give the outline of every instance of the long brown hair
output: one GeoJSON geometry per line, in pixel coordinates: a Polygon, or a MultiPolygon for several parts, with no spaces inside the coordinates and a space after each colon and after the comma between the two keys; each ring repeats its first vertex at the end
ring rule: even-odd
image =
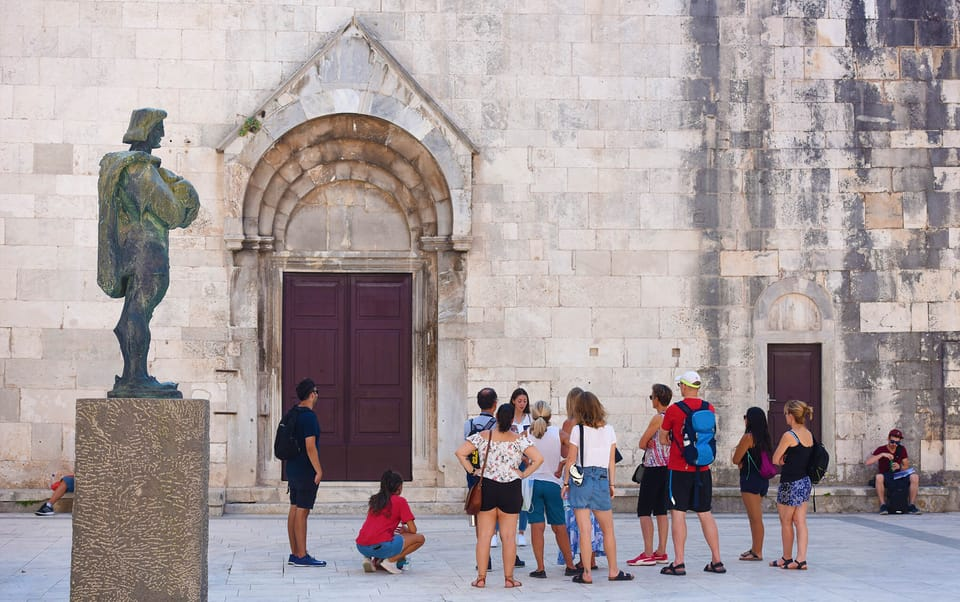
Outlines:
{"type": "Polygon", "coordinates": [[[607,413],[596,395],[589,391],[583,391],[580,395],[577,402],[575,412],[575,419],[577,423],[594,428],[598,428],[604,426],[607,413]]]}

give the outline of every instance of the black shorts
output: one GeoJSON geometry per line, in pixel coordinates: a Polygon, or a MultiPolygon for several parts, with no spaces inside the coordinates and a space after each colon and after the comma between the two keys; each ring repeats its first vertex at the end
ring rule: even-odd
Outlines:
{"type": "Polygon", "coordinates": [[[512,514],[519,514],[522,507],[522,489],[521,480],[517,479],[506,483],[502,483],[483,477],[481,511],[488,511],[496,508],[505,513],[512,514]]]}
{"type": "Polygon", "coordinates": [[[637,504],[637,515],[643,517],[652,515],[657,516],[663,516],[667,514],[667,497],[668,469],[664,467],[645,467],[640,485],[637,504]]]}
{"type": "Polygon", "coordinates": [[[288,481],[290,505],[309,510],[313,509],[318,490],[318,486],[312,479],[308,481],[288,481]]]}
{"type": "Polygon", "coordinates": [[[712,496],[712,477],[710,469],[703,471],[689,472],[670,470],[668,478],[668,509],[686,512],[691,510],[698,513],[709,512],[711,508],[712,496]]]}
{"type": "Polygon", "coordinates": [[[741,493],[759,494],[762,498],[768,494],[769,480],[762,478],[757,470],[750,470],[745,474],[741,472],[740,479],[740,489],[741,493]]]}

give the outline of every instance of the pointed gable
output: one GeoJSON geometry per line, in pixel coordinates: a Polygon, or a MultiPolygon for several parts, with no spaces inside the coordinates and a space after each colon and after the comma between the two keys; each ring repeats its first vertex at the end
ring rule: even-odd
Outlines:
{"type": "Polygon", "coordinates": [[[252,112],[262,122],[259,131],[242,136],[240,124],[222,140],[216,149],[228,155],[228,160],[243,172],[240,179],[247,181],[265,155],[286,133],[313,119],[340,114],[355,114],[376,117],[399,127],[426,148],[435,161],[448,185],[452,216],[446,232],[437,232],[458,250],[468,250],[470,245],[470,203],[472,179],[472,156],[478,151],[465,134],[445,113],[438,104],[355,17],[325,44],[260,106],[252,112]]]}

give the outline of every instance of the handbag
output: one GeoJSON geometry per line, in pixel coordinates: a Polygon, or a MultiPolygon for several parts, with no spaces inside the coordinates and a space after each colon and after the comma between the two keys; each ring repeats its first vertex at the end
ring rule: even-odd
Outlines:
{"type": "Polygon", "coordinates": [[[645,451],[640,463],[635,470],[631,478],[632,481],[638,484],[642,483],[642,478],[645,466],[644,467],[644,462],[646,453],[645,451]]]}
{"type": "Polygon", "coordinates": [[[477,482],[468,490],[464,505],[465,512],[469,515],[477,515],[480,511],[482,503],[482,481],[492,441],[492,431],[488,440],[487,450],[485,454],[480,476],[477,482]]]}
{"type": "Polygon", "coordinates": [[[762,478],[767,479],[774,477],[777,473],[777,468],[772,462],[768,453],[766,450],[761,450],[760,457],[761,459],[759,468],[756,464],[749,452],[746,453],[749,462],[762,478]]]}

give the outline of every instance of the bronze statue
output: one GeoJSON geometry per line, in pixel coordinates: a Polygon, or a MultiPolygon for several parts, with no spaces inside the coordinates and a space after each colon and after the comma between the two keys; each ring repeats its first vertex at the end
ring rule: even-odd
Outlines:
{"type": "Polygon", "coordinates": [[[123,375],[116,377],[115,385],[107,397],[182,398],[176,383],[158,381],[147,372],[147,358],[151,337],[149,326],[154,310],[166,293],[169,283],[169,229],[190,226],[199,211],[198,195],[190,182],[160,166],[161,160],[150,153],[159,146],[164,133],[163,120],[168,114],[160,109],[144,108],[133,111],[123,142],[130,145],[130,150],[106,154],[102,159],[98,185],[99,201],[98,285],[112,298],[125,297],[121,316],[114,330],[119,342],[124,362],[123,375]]]}

